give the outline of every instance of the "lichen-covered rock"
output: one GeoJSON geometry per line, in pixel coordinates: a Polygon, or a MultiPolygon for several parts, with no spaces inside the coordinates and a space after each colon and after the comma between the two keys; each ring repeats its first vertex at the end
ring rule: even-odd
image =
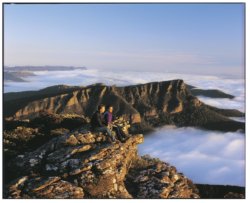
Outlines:
{"type": "Polygon", "coordinates": [[[26,176],[12,182],[8,187],[9,187],[7,194],[5,194],[7,198],[43,198],[41,199],[55,198],[59,199],[72,198],[76,199],[79,198],[83,198],[84,194],[83,189],[67,181],[61,180],[61,178],[59,177],[50,177],[46,178],[38,177],[30,177],[26,176]]]}
{"type": "Polygon", "coordinates": [[[129,192],[132,193],[134,198],[199,198],[198,190],[189,179],[187,179],[184,175],[177,172],[175,167],[172,166],[157,159],[153,159],[147,156],[141,157],[143,158],[138,157],[138,159],[134,161],[133,166],[131,167],[127,176],[126,183],[128,189],[129,187],[129,192]]]}
{"type": "MultiPolygon", "coordinates": [[[[16,179],[6,185],[4,193],[4,198],[199,198],[195,185],[183,175],[177,172],[176,168],[158,160],[146,157],[140,158],[137,153],[137,145],[143,142],[143,134],[128,135],[126,140],[122,142],[118,141],[112,144],[108,142],[105,134],[98,132],[90,132],[84,127],[51,139],[45,144],[37,148],[36,150],[19,155],[8,163],[8,169],[12,173],[16,175],[16,179]]],[[[129,124],[121,118],[117,123],[126,135],[129,130],[129,124]]]]}
{"type": "Polygon", "coordinates": [[[16,158],[9,162],[8,168],[15,171],[18,177],[15,182],[7,185],[5,194],[5,198],[82,198],[86,192],[87,197],[96,198],[133,198],[128,192],[124,184],[124,179],[132,162],[137,156],[137,145],[143,142],[143,135],[136,135],[129,137],[126,141],[122,143],[118,141],[114,144],[107,143],[105,134],[89,132],[84,129],[79,129],[61,136],[54,138],[34,151],[17,156],[16,158]],[[65,188],[60,190],[60,187],[65,188]]]}

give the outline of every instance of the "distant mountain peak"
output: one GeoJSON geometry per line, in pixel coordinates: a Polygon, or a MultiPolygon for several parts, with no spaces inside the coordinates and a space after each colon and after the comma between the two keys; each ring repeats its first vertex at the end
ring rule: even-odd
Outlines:
{"type": "Polygon", "coordinates": [[[33,66],[29,65],[27,66],[4,66],[4,71],[35,71],[58,71],[75,70],[79,69],[83,70],[87,70],[88,69],[84,66],[51,66],[47,65],[43,66],[33,66]]]}

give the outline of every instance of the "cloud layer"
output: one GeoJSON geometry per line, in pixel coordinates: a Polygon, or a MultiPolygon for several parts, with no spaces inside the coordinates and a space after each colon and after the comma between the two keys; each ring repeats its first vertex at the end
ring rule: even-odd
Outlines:
{"type": "Polygon", "coordinates": [[[178,172],[183,172],[185,175],[196,183],[217,184],[245,186],[245,139],[244,134],[237,132],[232,132],[226,133],[211,131],[206,131],[190,127],[184,128],[178,128],[171,126],[166,126],[157,130],[150,135],[146,135],[144,143],[139,146],[139,155],[149,154],[154,157],[160,158],[162,160],[168,162],[177,167],[178,172]]]}

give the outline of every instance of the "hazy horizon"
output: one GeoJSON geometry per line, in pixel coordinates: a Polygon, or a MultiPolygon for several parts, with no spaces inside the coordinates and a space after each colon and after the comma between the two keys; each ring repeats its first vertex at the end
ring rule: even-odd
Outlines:
{"type": "Polygon", "coordinates": [[[28,65],[41,66],[45,65],[84,66],[91,69],[108,70],[167,71],[182,73],[212,74],[214,75],[223,74],[236,75],[243,78],[244,72],[244,4],[168,4],[163,4],[4,4],[4,65],[9,66],[28,65]]]}

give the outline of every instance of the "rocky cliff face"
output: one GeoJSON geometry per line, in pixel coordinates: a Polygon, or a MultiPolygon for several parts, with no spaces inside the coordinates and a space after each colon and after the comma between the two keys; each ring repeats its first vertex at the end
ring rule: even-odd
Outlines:
{"type": "Polygon", "coordinates": [[[113,104],[116,115],[131,119],[132,123],[143,123],[147,126],[157,126],[167,124],[173,124],[179,126],[197,126],[217,130],[234,131],[240,129],[244,130],[244,123],[231,120],[227,117],[243,116],[244,114],[238,111],[219,109],[205,105],[194,96],[192,95],[187,86],[182,80],[174,80],[172,81],[158,82],[122,87],[98,85],[94,85],[86,87],[75,87],[57,90],[52,94],[51,90],[47,96],[43,90],[34,93],[29,92],[26,97],[13,94],[6,94],[4,102],[5,107],[4,116],[19,119],[33,118],[39,115],[39,112],[45,110],[54,113],[62,114],[69,113],[73,113],[90,117],[96,109],[99,104],[113,104]]]}
{"type": "MultiPolygon", "coordinates": [[[[118,141],[113,144],[107,143],[105,134],[92,132],[88,131],[88,126],[83,126],[70,132],[66,132],[51,139],[49,141],[32,151],[24,152],[15,156],[9,160],[5,160],[6,167],[4,173],[9,175],[9,181],[5,180],[4,198],[9,198],[199,198],[198,191],[191,181],[186,178],[183,174],[178,173],[174,167],[160,161],[147,157],[139,157],[137,153],[137,145],[143,142],[143,135],[130,135],[123,143],[118,141]]],[[[127,123],[123,121],[123,127],[125,133],[128,127],[127,123]]],[[[4,147],[6,153],[5,144],[4,147]]]]}
{"type": "Polygon", "coordinates": [[[74,113],[83,114],[90,117],[100,103],[107,103],[113,105],[117,115],[130,115],[136,114],[155,115],[160,111],[171,113],[181,112],[183,108],[183,102],[185,102],[189,93],[185,86],[184,82],[181,80],[175,80],[177,81],[158,82],[125,87],[110,87],[101,85],[91,86],[84,88],[73,90],[69,93],[64,93],[54,96],[42,98],[38,100],[23,102],[25,103],[22,108],[18,109],[14,114],[15,118],[30,118],[38,115],[39,111],[43,110],[47,110],[53,113],[74,113]]]}
{"type": "Polygon", "coordinates": [[[154,159],[146,155],[142,157],[136,157],[136,160],[133,162],[126,179],[126,185],[130,193],[136,198],[199,198],[199,192],[194,184],[186,177],[182,173],[178,173],[175,167],[163,162],[158,159],[154,159]]]}

